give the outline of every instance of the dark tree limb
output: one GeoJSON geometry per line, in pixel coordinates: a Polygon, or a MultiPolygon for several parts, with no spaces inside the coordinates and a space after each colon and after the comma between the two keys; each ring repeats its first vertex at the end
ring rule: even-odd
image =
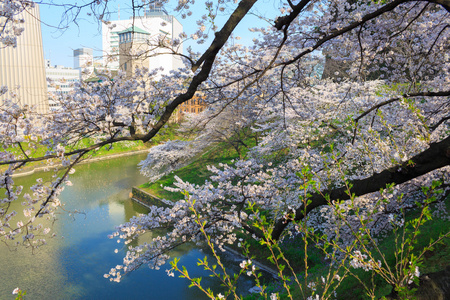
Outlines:
{"type": "Polygon", "coordinates": [[[362,118],[371,112],[381,107],[400,100],[400,99],[412,97],[421,97],[419,96],[428,97],[429,97],[450,96],[450,91],[440,91],[438,92],[421,92],[417,93],[405,94],[400,97],[394,98],[381,102],[367,110],[356,118],[355,117],[354,121],[357,122],[362,118]]]}
{"type": "Polygon", "coordinates": [[[409,2],[409,0],[396,0],[381,7],[377,10],[371,13],[366,14],[360,21],[353,22],[350,24],[339,30],[333,30],[328,34],[318,40],[315,45],[303,51],[291,59],[284,62],[280,63],[280,65],[287,65],[291,64],[295,62],[304,56],[312,52],[317,49],[325,43],[358,27],[373,19],[374,19],[381,15],[394,10],[398,6],[404,3],[409,2]]]}
{"type": "Polygon", "coordinates": [[[428,0],[428,2],[434,3],[440,5],[446,9],[448,13],[449,11],[450,13],[450,0],[428,0]]]}
{"type": "MultiPolygon", "coordinates": [[[[437,143],[432,143],[428,149],[411,158],[409,161],[375,174],[370,177],[360,180],[355,180],[350,182],[352,187],[350,191],[354,196],[359,196],[378,191],[390,184],[401,184],[440,168],[450,165],[450,136],[445,139],[437,143]]],[[[301,220],[311,211],[319,206],[328,205],[329,201],[338,200],[346,200],[350,198],[346,186],[336,189],[324,191],[321,193],[315,193],[308,199],[312,201],[306,208],[300,207],[296,209],[294,220],[297,221],[301,220]],[[329,199],[325,199],[324,195],[328,195],[329,199]]],[[[283,218],[275,222],[272,237],[275,241],[280,238],[283,231],[289,225],[290,221],[283,218]]]]}
{"type": "Polygon", "coordinates": [[[293,9],[291,13],[285,16],[279,17],[275,20],[275,22],[274,26],[277,30],[281,30],[290,25],[290,24],[301,12],[304,8],[310,1],[311,0],[302,0],[296,5],[291,5],[291,2],[290,4],[292,8],[293,9]]]}
{"type": "Polygon", "coordinates": [[[199,86],[202,83],[209,77],[213,64],[218,53],[222,48],[235,28],[250,10],[257,0],[242,0],[234,12],[233,12],[228,20],[220,31],[216,33],[215,38],[208,49],[191,69],[195,71],[202,65],[200,72],[194,76],[186,92],[177,96],[169,105],[167,105],[165,110],[159,121],[155,124],[154,128],[142,137],[142,141],[146,142],[152,138],[168,121],[174,110],[181,104],[187,101],[193,97],[199,86]]]}
{"type": "MultiPolygon", "coordinates": [[[[133,134],[133,136],[112,138],[82,149],[79,149],[65,153],[64,155],[67,156],[84,153],[111,144],[121,141],[129,141],[140,140],[144,142],[148,141],[156,135],[162,127],[166,124],[176,108],[181,104],[191,99],[194,95],[200,85],[209,77],[213,64],[218,53],[222,48],[235,28],[250,10],[257,0],[242,0],[223,27],[217,34],[215,38],[206,52],[202,56],[193,68],[194,72],[202,64],[201,69],[193,78],[186,92],[177,96],[171,103],[167,105],[164,112],[157,123],[153,127],[150,131],[144,134],[133,134]]],[[[9,161],[1,161],[0,165],[4,165],[27,162],[41,161],[58,157],[56,155],[48,155],[40,157],[23,159],[9,161]]]]}
{"type": "MultiPolygon", "coordinates": [[[[192,67],[192,71],[196,71],[202,63],[208,63],[213,57],[213,61],[219,51],[227,41],[232,32],[245,15],[246,15],[257,0],[242,0],[236,9],[230,17],[223,27],[219,32],[215,33],[215,38],[208,49],[204,53],[199,59],[192,67]]],[[[203,66],[202,70],[205,68],[203,66]]]]}

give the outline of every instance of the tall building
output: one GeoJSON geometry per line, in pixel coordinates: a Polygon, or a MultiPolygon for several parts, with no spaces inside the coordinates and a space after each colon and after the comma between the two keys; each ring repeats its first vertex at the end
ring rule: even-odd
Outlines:
{"type": "Polygon", "coordinates": [[[147,42],[151,35],[150,33],[137,27],[136,25],[118,33],[119,39],[119,63],[120,69],[126,73],[126,77],[128,78],[132,76],[136,67],[140,68],[145,67],[150,68],[150,58],[147,54],[149,49],[147,42]]]}
{"type": "MultiPolygon", "coordinates": [[[[10,91],[16,92],[20,105],[35,106],[39,112],[48,112],[47,89],[42,38],[39,7],[37,4],[32,8],[27,8],[27,10],[21,13],[24,20],[24,31],[17,39],[17,48],[9,47],[0,48],[0,85],[7,86],[10,91]]],[[[5,93],[0,99],[3,100],[10,96],[5,93]]]]}
{"type": "MultiPolygon", "coordinates": [[[[163,38],[172,42],[174,39],[178,39],[183,30],[181,23],[173,16],[167,14],[160,5],[155,5],[146,11],[144,16],[132,18],[125,20],[120,20],[112,21],[107,25],[102,23],[102,40],[104,65],[112,69],[120,69],[119,55],[120,43],[119,34],[127,30],[131,32],[137,28],[146,35],[146,41],[138,41],[142,44],[154,45],[159,39],[163,38]]],[[[168,53],[172,51],[168,50],[164,51],[158,49],[158,52],[154,51],[148,54],[153,57],[149,57],[148,66],[151,69],[163,67],[166,74],[171,70],[177,69],[183,66],[181,59],[177,56],[168,54],[155,56],[156,53],[168,53]]],[[[182,52],[182,43],[176,50],[182,52]]],[[[154,47],[149,46],[149,49],[154,47]]]]}
{"type": "Polygon", "coordinates": [[[86,68],[93,67],[93,49],[89,48],[78,48],[80,49],[76,49],[73,51],[74,59],[74,69],[82,69],[86,68]]]}
{"type": "Polygon", "coordinates": [[[48,87],[49,96],[48,100],[49,104],[49,109],[54,111],[61,108],[60,104],[55,97],[58,98],[68,94],[74,89],[73,84],[81,79],[81,69],[74,69],[58,65],[52,66],[51,67],[50,60],[46,60],[46,76],[49,80],[48,81],[48,87]]]}

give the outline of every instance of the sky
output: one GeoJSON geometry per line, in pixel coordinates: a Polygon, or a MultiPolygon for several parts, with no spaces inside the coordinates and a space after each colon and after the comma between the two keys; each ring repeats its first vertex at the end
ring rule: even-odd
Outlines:
{"type": "MultiPolygon", "coordinates": [[[[101,27],[95,19],[87,14],[89,10],[83,10],[76,20],[78,21],[67,24],[67,21],[61,18],[67,7],[42,4],[40,4],[41,25],[43,40],[45,59],[50,59],[52,65],[62,65],[66,67],[73,67],[73,50],[83,47],[92,48],[94,51],[94,58],[100,59],[101,55],[102,42],[101,27]]],[[[176,2],[172,0],[165,7],[169,14],[174,15],[181,23],[185,32],[189,35],[195,32],[198,27],[194,21],[198,19],[207,12],[203,2],[198,2],[193,9],[193,18],[186,19],[182,19],[179,12],[174,13],[173,8],[176,2]]],[[[235,32],[241,37],[240,43],[246,45],[250,45],[252,39],[256,36],[248,31],[248,27],[267,27],[269,23],[258,18],[253,15],[248,15],[239,25],[235,32]]],[[[129,5],[130,0],[109,0],[109,7],[110,11],[109,20],[118,20],[118,7],[120,4],[120,19],[127,19],[131,16],[132,12],[129,5]]],[[[273,1],[265,0],[261,0],[255,8],[254,12],[262,12],[266,11],[265,17],[272,18],[279,12],[273,1]]],[[[212,39],[209,42],[199,46],[195,41],[191,40],[184,43],[184,50],[189,45],[196,51],[201,51],[206,49],[212,39]]],[[[226,20],[226,16],[217,17],[217,25],[220,27],[226,20]]],[[[89,0],[77,1],[81,3],[89,0]]],[[[210,34],[211,39],[214,34],[210,34]]]]}

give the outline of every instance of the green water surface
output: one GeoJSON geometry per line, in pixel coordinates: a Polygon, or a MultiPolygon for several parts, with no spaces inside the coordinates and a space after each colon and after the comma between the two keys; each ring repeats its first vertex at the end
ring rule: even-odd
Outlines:
{"type": "MultiPolygon", "coordinates": [[[[71,214],[62,211],[53,225],[53,231],[58,234],[56,238],[48,239],[48,245],[40,248],[34,253],[29,249],[22,247],[14,249],[0,243],[0,299],[15,299],[11,292],[17,287],[27,291],[27,299],[183,299],[207,299],[197,288],[188,288],[188,283],[185,279],[168,277],[164,270],[171,268],[168,264],[157,271],[144,267],[124,277],[120,283],[111,282],[102,276],[119,263],[120,265],[126,249],[114,239],[108,239],[107,235],[113,232],[116,226],[141,213],[145,213],[147,209],[130,200],[129,195],[132,186],[137,186],[145,182],[146,178],[140,175],[136,164],[146,156],[138,155],[77,166],[76,171],[70,178],[74,185],[66,187],[60,198],[66,211],[72,211],[76,209],[84,212],[84,214],[71,214]],[[114,254],[116,247],[120,251],[114,254]]],[[[188,245],[174,251],[173,255],[181,257],[181,264],[185,265],[194,276],[202,276],[205,286],[210,286],[215,290],[220,290],[220,283],[196,266],[197,260],[207,255],[201,249],[188,245]]],[[[48,174],[38,173],[29,176],[13,179],[16,183],[22,185],[26,188],[35,183],[38,177],[49,178],[48,174]]],[[[227,265],[232,270],[237,271],[240,258],[225,255],[227,265]]],[[[247,277],[240,285],[240,289],[244,294],[254,283],[247,277]]],[[[20,214],[24,208],[18,203],[14,203],[12,207],[20,214]]],[[[42,220],[44,226],[50,226],[42,220]]]]}

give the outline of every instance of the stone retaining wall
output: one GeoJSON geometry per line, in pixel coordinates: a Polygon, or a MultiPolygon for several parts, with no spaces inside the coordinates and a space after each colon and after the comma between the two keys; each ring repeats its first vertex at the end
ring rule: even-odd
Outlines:
{"type": "Polygon", "coordinates": [[[151,194],[136,187],[132,188],[131,196],[132,200],[133,200],[143,205],[148,207],[154,205],[154,206],[163,207],[170,207],[159,198],[151,194]]]}
{"type": "MultiPolygon", "coordinates": [[[[253,259],[252,258],[252,263],[260,269],[263,270],[268,273],[271,274],[274,279],[280,279],[277,271],[257,261],[253,259]]],[[[244,255],[235,250],[228,246],[224,246],[224,249],[229,252],[238,257],[240,257],[244,260],[247,259],[244,255]]]]}

